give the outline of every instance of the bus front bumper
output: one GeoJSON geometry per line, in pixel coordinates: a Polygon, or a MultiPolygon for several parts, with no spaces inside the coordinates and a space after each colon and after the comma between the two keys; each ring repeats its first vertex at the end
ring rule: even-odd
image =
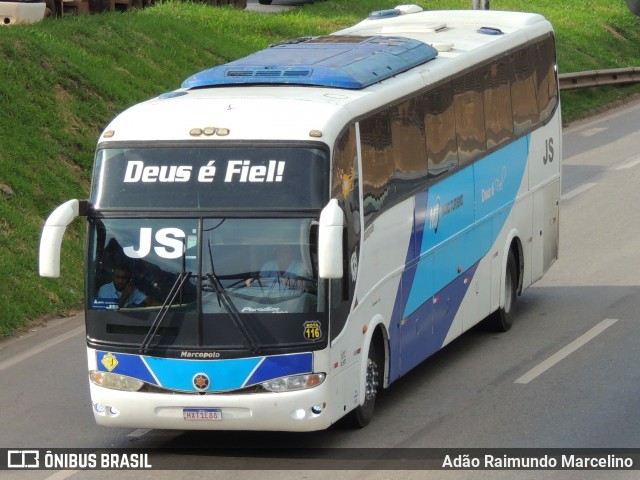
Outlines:
{"type": "Polygon", "coordinates": [[[173,394],[134,392],[127,392],[104,388],[90,382],[90,387],[94,417],[98,425],[123,428],[202,430],[310,431],[326,429],[331,424],[328,401],[328,381],[311,389],[288,392],[245,394],[173,394]]]}

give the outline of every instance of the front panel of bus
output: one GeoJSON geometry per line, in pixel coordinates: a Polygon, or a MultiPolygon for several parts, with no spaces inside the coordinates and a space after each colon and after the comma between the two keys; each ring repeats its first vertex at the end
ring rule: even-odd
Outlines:
{"type": "MultiPolygon", "coordinates": [[[[86,321],[94,407],[98,422],[108,425],[148,426],[178,428],[182,420],[199,420],[191,428],[214,428],[209,420],[222,420],[226,428],[234,428],[233,421],[247,412],[225,413],[225,402],[211,399],[253,393],[290,395],[301,390],[312,390],[324,380],[324,372],[314,372],[313,354],[326,348],[329,336],[326,289],[318,277],[317,258],[318,216],[328,197],[328,151],[319,144],[239,144],[214,147],[190,144],[104,145],[97,152],[89,217],[86,321]],[[168,393],[188,398],[173,409],[161,402],[153,405],[160,413],[135,407],[137,413],[128,415],[124,390],[134,406],[137,394],[156,395],[144,401],[154,403],[168,393]]],[[[284,425],[301,412],[287,411],[284,425]]],[[[251,428],[260,427],[260,420],[253,419],[251,428]]]]}

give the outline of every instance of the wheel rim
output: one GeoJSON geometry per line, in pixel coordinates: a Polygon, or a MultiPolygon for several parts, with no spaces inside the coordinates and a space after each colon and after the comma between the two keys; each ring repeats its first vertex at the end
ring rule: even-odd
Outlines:
{"type": "Polygon", "coordinates": [[[377,393],[378,381],[378,367],[376,362],[372,358],[368,358],[366,379],[365,388],[365,401],[368,402],[376,397],[377,393]]]}

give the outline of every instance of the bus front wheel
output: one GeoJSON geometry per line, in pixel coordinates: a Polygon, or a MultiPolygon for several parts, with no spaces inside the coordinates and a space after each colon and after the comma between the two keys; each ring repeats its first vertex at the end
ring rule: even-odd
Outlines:
{"type": "Polygon", "coordinates": [[[364,428],[369,424],[373,416],[376,398],[382,385],[381,379],[383,368],[378,351],[379,347],[376,345],[375,336],[370,346],[367,362],[365,385],[365,399],[364,403],[351,412],[349,418],[349,423],[356,428],[364,428]]]}
{"type": "Polygon", "coordinates": [[[270,5],[272,2],[272,0],[259,0],[259,4],[264,5],[270,5]]]}
{"type": "Polygon", "coordinates": [[[518,285],[518,269],[515,255],[513,250],[509,250],[505,274],[505,281],[504,285],[505,291],[505,300],[504,305],[491,315],[490,320],[490,324],[492,328],[498,331],[506,332],[512,327],[515,313],[518,285]]]}

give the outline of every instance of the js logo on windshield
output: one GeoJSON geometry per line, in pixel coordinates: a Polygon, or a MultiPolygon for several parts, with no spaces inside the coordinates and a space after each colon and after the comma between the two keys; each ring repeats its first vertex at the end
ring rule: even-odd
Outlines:
{"type": "Polygon", "coordinates": [[[153,248],[154,252],[160,257],[168,259],[176,259],[182,257],[185,251],[185,240],[186,236],[185,232],[178,228],[167,228],[159,229],[153,237],[153,229],[145,227],[140,229],[140,236],[139,245],[137,249],[133,246],[127,246],[123,248],[124,253],[131,258],[144,258],[151,252],[152,244],[152,238],[155,242],[153,248]]]}

